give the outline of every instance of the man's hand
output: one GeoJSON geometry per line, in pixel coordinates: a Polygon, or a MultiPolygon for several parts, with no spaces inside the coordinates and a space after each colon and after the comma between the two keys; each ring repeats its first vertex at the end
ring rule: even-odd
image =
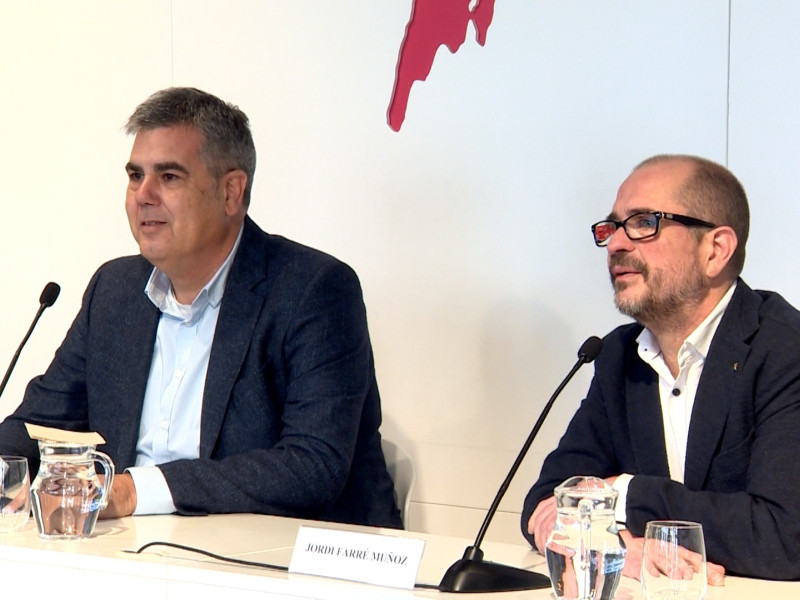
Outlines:
{"type": "MultiPolygon", "coordinates": [[[[623,575],[640,580],[641,576],[642,561],[644,542],[644,538],[634,536],[627,530],[621,530],[620,535],[627,549],[623,571],[623,575]]],[[[707,562],[707,581],[709,585],[716,586],[720,586],[724,585],[725,567],[711,562],[707,562]]]]}
{"type": "Polygon", "coordinates": [[[0,511],[4,514],[12,514],[18,511],[28,502],[29,495],[29,486],[23,486],[14,498],[4,504],[0,504],[2,508],[0,511]]]}
{"type": "Polygon", "coordinates": [[[538,504],[532,514],[528,524],[528,533],[533,535],[536,548],[543,554],[544,554],[548,537],[553,530],[556,522],[557,514],[557,509],[555,497],[551,496],[538,504]]]}
{"type": "Polygon", "coordinates": [[[716,586],[724,586],[725,567],[711,562],[707,562],[707,580],[709,585],[716,586]]]}
{"type": "Polygon", "coordinates": [[[629,577],[641,580],[641,565],[642,559],[644,538],[633,536],[626,528],[619,532],[620,536],[626,547],[625,561],[623,571],[623,575],[629,577]]]}
{"type": "Polygon", "coordinates": [[[107,507],[100,512],[99,519],[109,519],[122,517],[132,515],[137,505],[137,496],[135,486],[132,477],[129,473],[119,473],[114,477],[109,496],[107,507]]]}

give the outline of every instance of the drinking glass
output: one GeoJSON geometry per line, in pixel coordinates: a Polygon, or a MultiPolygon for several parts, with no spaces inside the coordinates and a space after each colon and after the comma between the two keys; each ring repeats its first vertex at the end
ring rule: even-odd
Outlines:
{"type": "Polygon", "coordinates": [[[706,594],[707,580],[707,570],[705,548],[702,528],[701,524],[684,521],[653,521],[646,524],[641,576],[643,595],[646,600],[702,600],[706,594]]]}
{"type": "Polygon", "coordinates": [[[28,522],[31,513],[30,494],[30,488],[27,458],[15,456],[0,456],[0,533],[7,533],[15,531],[23,527],[28,522]]]}

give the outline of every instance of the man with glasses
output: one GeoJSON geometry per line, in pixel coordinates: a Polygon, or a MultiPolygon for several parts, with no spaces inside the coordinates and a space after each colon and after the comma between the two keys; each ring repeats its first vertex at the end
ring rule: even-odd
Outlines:
{"type": "Polygon", "coordinates": [[[795,456],[800,443],[800,313],[776,293],[752,290],[740,279],[749,227],[748,201],[740,183],[725,167],[689,155],[654,156],[640,164],[621,186],[610,215],[591,227],[596,246],[605,247],[616,307],[637,322],[616,328],[605,338],[590,389],[555,451],[546,458],[539,478],[525,500],[521,523],[527,539],[542,552],[557,517],[553,488],[575,474],[600,476],[619,491],[617,516],[628,551],[624,574],[639,578],[645,523],[659,519],[697,521],[704,526],[710,583],[722,584],[725,570],[743,575],[780,579],[800,579],[800,461],[795,456]]]}

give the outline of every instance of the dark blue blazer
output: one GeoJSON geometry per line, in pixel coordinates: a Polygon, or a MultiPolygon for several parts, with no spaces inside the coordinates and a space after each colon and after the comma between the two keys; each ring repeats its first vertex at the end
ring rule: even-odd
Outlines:
{"type": "Polygon", "coordinates": [[[678,519],[703,523],[708,559],[737,574],[776,579],[800,579],[800,406],[800,313],[775,293],[751,290],[741,279],[714,337],[701,376],[690,422],[684,484],[670,481],[656,373],[638,357],[636,339],[643,328],[635,323],[617,328],[605,338],[590,389],[555,451],[546,458],[539,479],[525,498],[521,528],[530,542],[526,524],[538,502],[552,494],[555,486],[574,474],[606,477],[625,473],[633,474],[627,498],[627,525],[634,535],[642,536],[647,520],[678,519]]]}
{"type": "MultiPolygon", "coordinates": [[[[251,512],[390,527],[402,527],[380,444],[381,409],[361,289],[354,271],[334,258],[281,237],[265,234],[247,217],[242,238],[227,281],[211,351],[203,400],[199,460],[180,460],[160,465],[179,513],[251,512]]],[[[111,261],[100,268],[90,282],[79,313],[46,373],[31,381],[19,409],[0,425],[0,451],[28,455],[34,474],[39,453],[23,429],[23,421],[78,431],[98,431],[108,441],[104,448],[120,471],[134,464],[143,401],[160,313],[143,292],[153,265],[135,255],[111,261]]]]}

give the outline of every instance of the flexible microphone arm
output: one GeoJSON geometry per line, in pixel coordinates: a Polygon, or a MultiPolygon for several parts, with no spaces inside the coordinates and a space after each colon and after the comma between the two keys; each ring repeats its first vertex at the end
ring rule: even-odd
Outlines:
{"type": "Polygon", "coordinates": [[[44,310],[54,304],[58,297],[61,289],[57,283],[49,282],[44,288],[39,298],[40,306],[27,332],[13,357],[11,362],[0,385],[0,396],[2,396],[9,379],[24,346],[27,342],[44,310]]]}
{"type": "Polygon", "coordinates": [[[493,501],[487,513],[474,544],[466,548],[464,555],[449,568],[439,585],[439,590],[447,592],[484,592],[548,588],[550,582],[547,576],[529,571],[483,560],[483,552],[480,547],[490,523],[498,509],[499,505],[556,399],[581,366],[593,361],[602,349],[602,340],[593,335],[583,343],[578,352],[578,360],[550,398],[539,417],[493,501]]]}

